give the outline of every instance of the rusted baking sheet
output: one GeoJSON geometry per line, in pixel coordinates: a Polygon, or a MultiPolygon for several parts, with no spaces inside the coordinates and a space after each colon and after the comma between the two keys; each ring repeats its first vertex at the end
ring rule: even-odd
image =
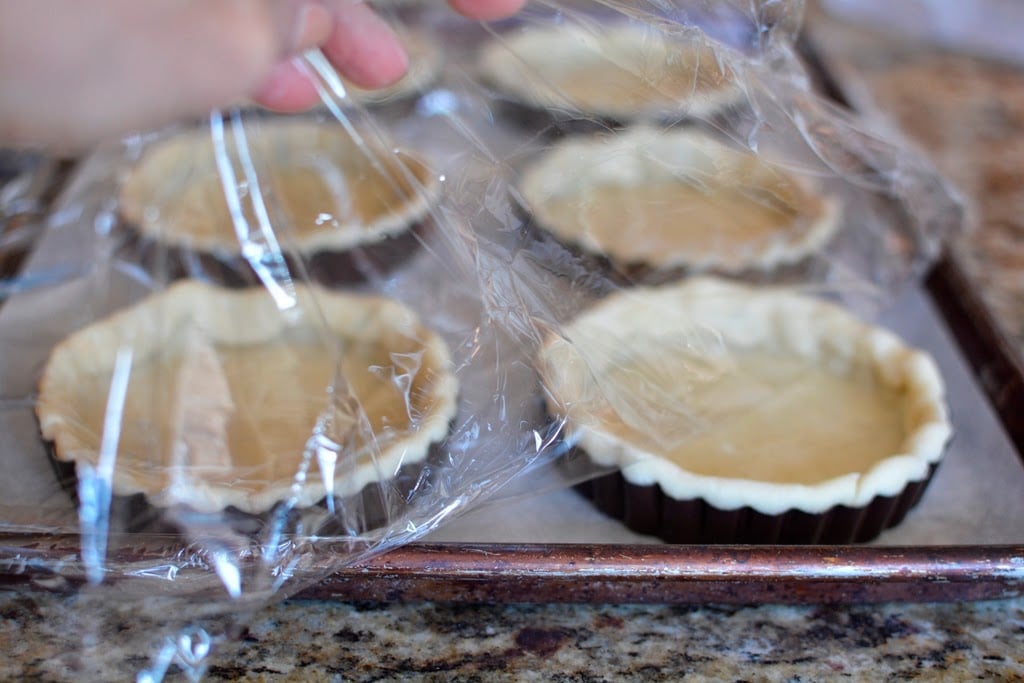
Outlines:
{"type": "MultiPolygon", "coordinates": [[[[598,545],[568,544],[411,544],[320,577],[315,567],[308,578],[295,577],[296,585],[309,584],[292,597],[303,599],[491,603],[832,604],[992,600],[1024,596],[1024,545],[964,547],[773,546],[598,545]]],[[[74,590],[85,582],[84,568],[76,557],[76,536],[0,537],[0,587],[66,591],[74,590]],[[69,553],[58,574],[35,557],[52,557],[63,546],[69,553]]],[[[180,561],[181,555],[165,544],[142,544],[133,549],[115,552],[112,562],[129,561],[139,569],[180,561]]]]}
{"type": "Polygon", "coordinates": [[[959,347],[975,374],[1018,452],[1024,459],[1024,366],[1018,351],[1001,330],[997,321],[983,302],[953,255],[946,255],[931,271],[926,281],[926,287],[957,341],[959,347]]]}
{"type": "MultiPolygon", "coordinates": [[[[418,601],[497,603],[586,603],[739,604],[834,604],[989,600],[1024,596],[1024,545],[872,546],[724,546],[577,544],[458,544],[411,544],[354,565],[328,572],[325,565],[293,584],[305,587],[293,597],[328,600],[418,601]]],[[[1024,373],[1016,356],[953,258],[946,257],[937,264],[926,284],[1021,454],[1024,450],[1024,373]]],[[[73,591],[85,582],[78,535],[0,534],[0,588],[73,591]],[[66,558],[55,567],[53,557],[66,558]]],[[[178,563],[187,552],[168,539],[111,538],[109,563],[157,568],[178,563]]],[[[109,581],[124,581],[123,575],[111,571],[109,581]]]]}
{"type": "MultiPolygon", "coordinates": [[[[933,266],[925,279],[925,287],[957,341],[961,351],[974,372],[1019,454],[1024,460],[1024,360],[1020,352],[1008,338],[960,264],[955,254],[947,250],[933,266]]],[[[806,34],[797,46],[815,84],[823,93],[842,106],[853,109],[849,98],[819,49],[806,34]]]]}
{"type": "Polygon", "coordinates": [[[351,600],[420,600],[500,603],[537,602],[702,604],[823,603],[913,602],[981,600],[1015,597],[1024,594],[1024,546],[946,547],[780,546],[567,545],[411,545],[339,572],[300,593],[297,597],[351,600]]]}

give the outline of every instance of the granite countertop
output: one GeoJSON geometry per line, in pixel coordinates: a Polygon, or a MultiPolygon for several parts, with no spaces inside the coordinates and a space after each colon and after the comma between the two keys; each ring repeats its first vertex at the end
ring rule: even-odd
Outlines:
{"type": "MultiPolygon", "coordinates": [[[[291,601],[270,607],[251,617],[194,669],[170,668],[165,681],[185,680],[205,670],[205,680],[282,681],[483,680],[654,681],[683,679],[787,681],[853,679],[935,681],[1024,680],[1024,599],[964,604],[891,604],[844,607],[816,606],[650,606],[374,604],[291,601]]],[[[0,647],[7,654],[0,666],[0,678],[30,680],[131,680],[154,664],[136,644],[147,639],[154,624],[128,615],[88,627],[88,609],[75,610],[77,600],[46,593],[0,593],[0,647]]]]}

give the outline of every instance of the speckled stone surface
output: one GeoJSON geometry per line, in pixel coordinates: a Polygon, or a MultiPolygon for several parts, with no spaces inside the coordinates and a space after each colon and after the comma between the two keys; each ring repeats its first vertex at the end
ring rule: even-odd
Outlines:
{"type": "MultiPolygon", "coordinates": [[[[1006,333],[1024,355],[1024,64],[963,53],[878,27],[841,21],[817,8],[809,14],[809,35],[859,111],[889,123],[918,145],[963,194],[969,210],[968,230],[953,242],[955,253],[1006,333]]],[[[912,3],[903,3],[904,12],[913,12],[912,3]]]]}
{"type": "MultiPolygon", "coordinates": [[[[244,626],[217,625],[232,633],[190,669],[171,665],[164,680],[181,681],[202,673],[207,681],[415,681],[670,681],[688,679],[734,681],[904,680],[923,681],[1024,680],[1024,599],[967,604],[893,604],[846,607],[794,606],[712,607],[543,605],[493,606],[422,604],[358,604],[291,601],[240,619],[244,626]]],[[[88,599],[37,593],[0,593],[0,680],[134,680],[140,672],[152,671],[159,647],[158,622],[125,614],[97,622],[90,620],[88,599]]]]}

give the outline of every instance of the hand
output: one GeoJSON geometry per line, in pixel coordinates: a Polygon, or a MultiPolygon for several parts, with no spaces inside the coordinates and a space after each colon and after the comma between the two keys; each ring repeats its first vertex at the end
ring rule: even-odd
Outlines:
{"type": "MultiPolygon", "coordinates": [[[[0,146],[42,146],[71,151],[115,136],[161,126],[251,97],[269,108],[291,111],[309,107],[316,99],[315,90],[290,58],[317,45],[349,81],[366,88],[387,86],[403,75],[408,61],[399,41],[383,21],[360,0],[54,0],[18,0],[0,3],[0,146]]],[[[473,19],[496,19],[516,12],[525,0],[450,0],[451,7],[473,19]]]]}

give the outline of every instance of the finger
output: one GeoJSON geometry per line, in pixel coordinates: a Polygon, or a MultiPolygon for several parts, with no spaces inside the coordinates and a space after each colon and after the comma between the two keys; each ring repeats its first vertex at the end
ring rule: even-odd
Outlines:
{"type": "Polygon", "coordinates": [[[486,21],[505,18],[518,12],[525,5],[525,0],[449,0],[449,5],[458,12],[471,19],[486,21]]]}
{"type": "MultiPolygon", "coordinates": [[[[328,0],[328,4],[315,6],[318,12],[307,17],[307,27],[301,27],[295,44],[307,48],[319,44],[327,57],[346,78],[355,84],[367,88],[384,87],[401,78],[407,67],[407,56],[396,35],[384,21],[364,4],[347,0],[328,0]],[[321,12],[330,19],[331,25],[330,33],[324,37],[320,32],[321,12]]],[[[300,111],[314,105],[318,99],[318,94],[306,71],[291,61],[278,65],[263,84],[252,95],[253,100],[265,107],[282,112],[300,111]]]]}
{"type": "Polygon", "coordinates": [[[408,67],[408,58],[400,41],[387,23],[365,4],[356,0],[325,0],[325,4],[335,21],[334,30],[322,47],[326,56],[343,75],[357,86],[368,88],[378,88],[393,84],[404,75],[408,67]]]}
{"type": "Polygon", "coordinates": [[[333,29],[333,18],[323,4],[314,0],[287,0],[275,6],[280,16],[279,20],[284,32],[283,39],[284,57],[289,57],[317,46],[327,40],[333,29]]]}
{"type": "Polygon", "coordinates": [[[307,110],[319,101],[319,95],[315,86],[306,74],[305,70],[296,64],[294,60],[288,60],[277,65],[265,83],[253,93],[252,99],[259,104],[274,111],[291,113],[307,110]]]}
{"type": "Polygon", "coordinates": [[[316,88],[307,76],[305,70],[298,66],[291,57],[316,47],[327,40],[333,31],[334,18],[321,3],[302,0],[286,0],[276,6],[279,25],[283,26],[282,43],[287,58],[277,64],[261,83],[250,95],[255,102],[269,109],[282,112],[297,112],[310,108],[318,99],[316,88]]]}

